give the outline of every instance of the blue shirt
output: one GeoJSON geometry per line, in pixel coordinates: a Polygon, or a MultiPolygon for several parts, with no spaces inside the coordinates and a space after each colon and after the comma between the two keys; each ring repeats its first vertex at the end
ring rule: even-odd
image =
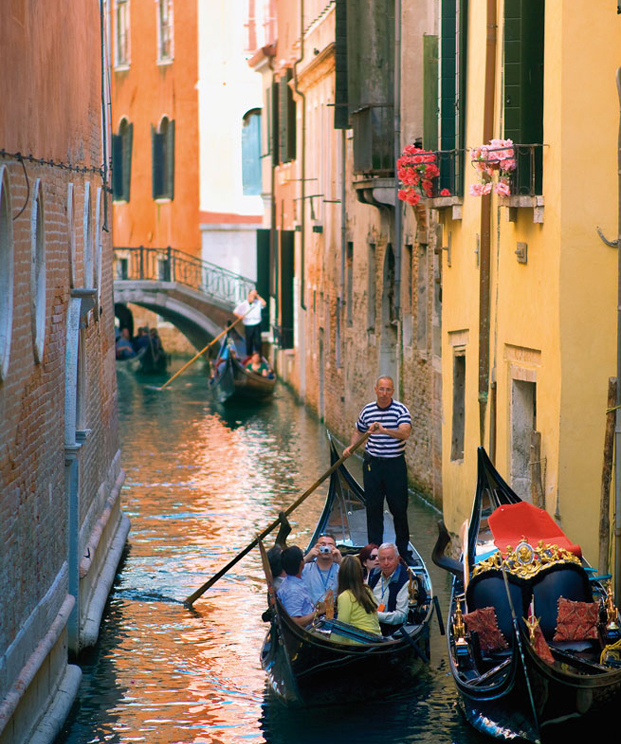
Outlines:
{"type": "Polygon", "coordinates": [[[330,589],[333,590],[335,600],[336,599],[338,586],[338,577],[339,565],[333,562],[329,569],[325,571],[321,570],[315,560],[304,566],[302,578],[306,585],[313,601],[316,603],[324,599],[326,594],[330,589]]]}
{"type": "Polygon", "coordinates": [[[302,579],[295,576],[286,575],[276,594],[291,617],[301,617],[314,612],[315,606],[309,593],[306,585],[302,579]]]}
{"type": "MultiPolygon", "coordinates": [[[[393,399],[388,407],[380,408],[375,401],[365,406],[360,413],[356,426],[359,432],[366,433],[372,423],[379,422],[387,429],[397,429],[402,424],[411,424],[411,416],[407,406],[393,399]]],[[[366,449],[370,455],[385,458],[398,457],[404,453],[406,444],[405,440],[397,439],[386,434],[372,433],[367,441],[366,449]]]]}

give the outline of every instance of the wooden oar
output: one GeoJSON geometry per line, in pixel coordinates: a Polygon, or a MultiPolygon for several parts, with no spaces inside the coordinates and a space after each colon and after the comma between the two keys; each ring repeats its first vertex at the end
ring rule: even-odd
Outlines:
{"type": "Polygon", "coordinates": [[[210,342],[210,343],[199,352],[179,370],[167,381],[160,387],[150,386],[153,390],[162,391],[178,376],[203,354],[214,344],[227,333],[248,314],[250,310],[242,316],[238,318],[230,325],[210,342]]]}
{"type": "MultiPolygon", "coordinates": [[[[281,516],[274,521],[266,528],[225,566],[212,577],[185,600],[185,604],[191,606],[209,588],[224,575],[262,540],[281,523],[281,516]]],[[[304,500],[315,491],[318,486],[323,482],[359,447],[367,440],[371,432],[367,432],[352,446],[349,454],[341,456],[322,476],[289,507],[285,511],[280,513],[287,516],[303,503],[304,500]]]]}

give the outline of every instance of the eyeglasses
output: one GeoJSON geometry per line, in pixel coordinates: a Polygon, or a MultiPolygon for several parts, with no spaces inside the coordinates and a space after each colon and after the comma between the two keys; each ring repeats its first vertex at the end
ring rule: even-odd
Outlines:
{"type": "Polygon", "coordinates": [[[368,559],[369,560],[377,560],[378,558],[378,554],[371,554],[368,559]]]}

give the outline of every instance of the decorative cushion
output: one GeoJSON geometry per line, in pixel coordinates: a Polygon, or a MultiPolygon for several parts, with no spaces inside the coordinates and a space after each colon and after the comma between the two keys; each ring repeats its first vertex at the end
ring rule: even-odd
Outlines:
{"type": "Polygon", "coordinates": [[[554,664],[554,659],[549,646],[539,625],[537,625],[534,632],[534,636],[533,647],[536,653],[547,663],[551,665],[554,664]]]}
{"type": "Polygon", "coordinates": [[[499,628],[494,607],[485,607],[473,611],[464,615],[464,621],[468,630],[477,632],[479,639],[481,649],[483,653],[507,649],[509,647],[499,628]]]}
{"type": "Polygon", "coordinates": [[[579,641],[598,638],[597,627],[599,612],[599,604],[595,602],[587,602],[573,601],[560,597],[558,601],[558,611],[556,632],[553,638],[554,641],[579,641]]]}

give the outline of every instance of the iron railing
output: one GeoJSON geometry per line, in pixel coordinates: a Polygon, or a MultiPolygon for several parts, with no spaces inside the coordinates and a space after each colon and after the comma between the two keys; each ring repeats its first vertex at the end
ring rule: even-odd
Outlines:
{"type": "Polygon", "coordinates": [[[433,180],[433,185],[432,198],[443,196],[454,196],[463,197],[464,189],[464,175],[465,149],[454,149],[452,150],[443,150],[435,151],[436,159],[436,164],[440,172],[439,176],[433,180]]]}
{"type": "Polygon", "coordinates": [[[540,144],[514,144],[513,147],[515,151],[516,169],[511,172],[510,181],[512,195],[534,196],[542,194],[543,149],[544,145],[540,144]]]}
{"type": "Polygon", "coordinates": [[[255,287],[255,281],[171,247],[163,248],[149,248],[141,247],[115,247],[114,252],[114,280],[144,280],[164,282],[176,282],[196,290],[210,297],[236,305],[247,297],[248,292],[255,287]]]}

